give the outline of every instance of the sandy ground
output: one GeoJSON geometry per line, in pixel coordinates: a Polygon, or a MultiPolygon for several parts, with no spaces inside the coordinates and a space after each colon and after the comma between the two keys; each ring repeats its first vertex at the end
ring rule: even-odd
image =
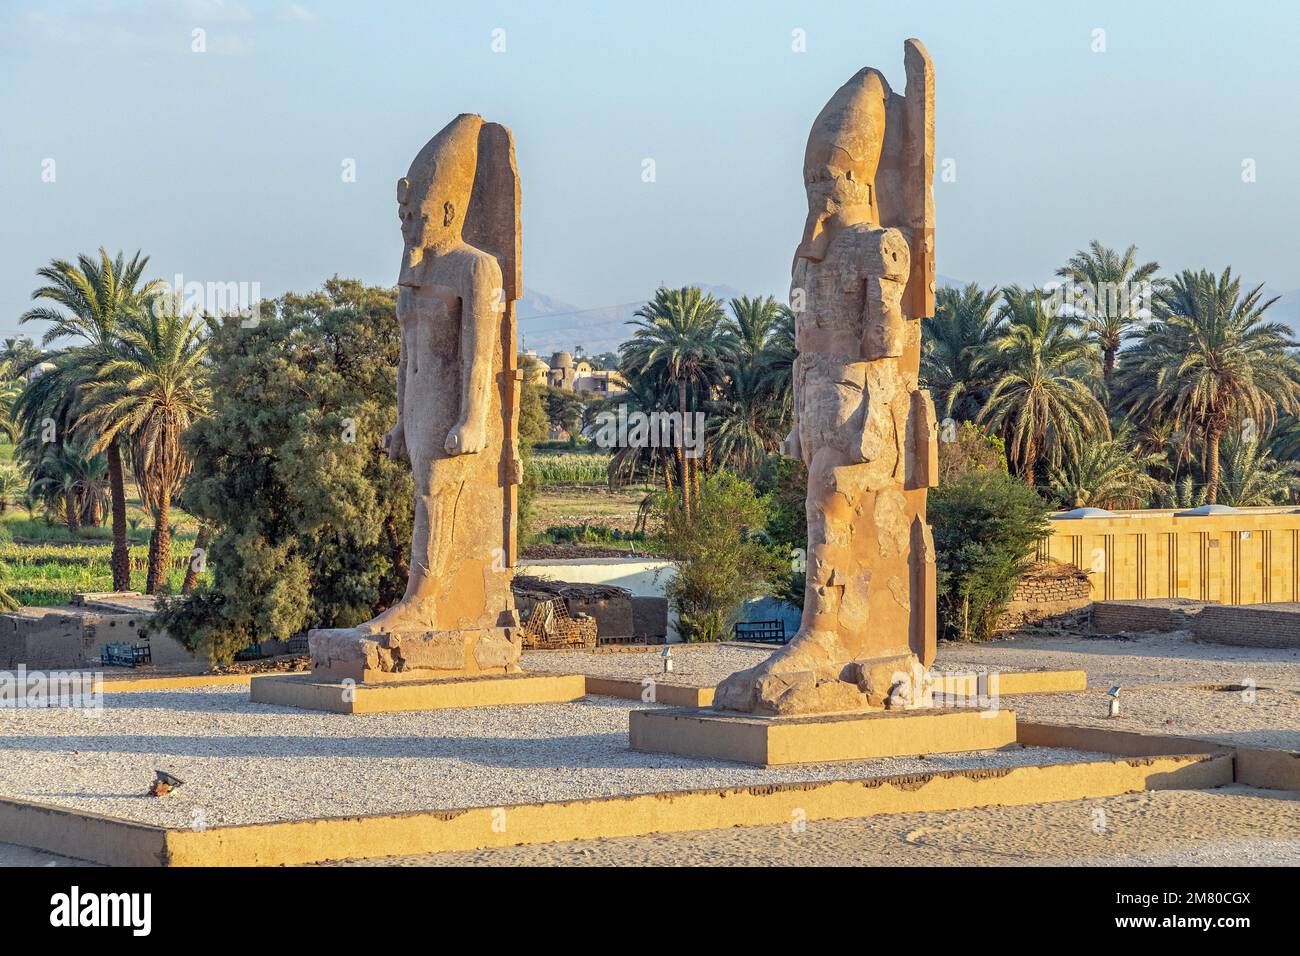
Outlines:
{"type": "Polygon", "coordinates": [[[632,752],[627,748],[628,713],[640,703],[597,697],[574,703],[365,715],[338,715],[249,703],[245,687],[105,694],[103,711],[94,716],[66,709],[0,710],[0,795],[171,827],[228,825],[288,819],[513,804],[770,783],[876,777],[960,769],[1108,759],[1105,755],[1061,749],[1010,747],[1003,750],[768,769],[721,761],[632,752]],[[184,780],[184,785],[162,800],[144,795],[158,767],[184,780]]]}
{"type": "Polygon", "coordinates": [[[1159,791],[1064,803],[880,816],[853,820],[807,822],[801,830],[795,824],[532,846],[354,862],[346,865],[418,866],[422,865],[863,866],[1141,865],[1300,866],[1300,795],[1232,787],[1211,791],[1159,791]]]}

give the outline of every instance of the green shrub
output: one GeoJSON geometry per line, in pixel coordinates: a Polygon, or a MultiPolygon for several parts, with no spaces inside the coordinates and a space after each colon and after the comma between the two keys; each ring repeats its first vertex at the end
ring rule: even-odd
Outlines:
{"type": "Polygon", "coordinates": [[[679,497],[663,491],[656,497],[653,508],[660,530],[655,547],[675,562],[677,574],[665,591],[678,615],[681,634],[688,641],[703,642],[725,640],[744,602],[767,593],[789,563],[767,542],[761,532],[768,518],[767,502],[749,483],[727,471],[705,476],[688,520],[679,497]]]}
{"type": "Polygon", "coordinates": [[[937,563],[939,633],[943,639],[981,641],[993,637],[997,619],[1004,610],[1040,538],[1050,533],[1046,517],[1049,507],[1033,488],[999,470],[971,471],[931,491],[927,514],[934,533],[937,563]]]}

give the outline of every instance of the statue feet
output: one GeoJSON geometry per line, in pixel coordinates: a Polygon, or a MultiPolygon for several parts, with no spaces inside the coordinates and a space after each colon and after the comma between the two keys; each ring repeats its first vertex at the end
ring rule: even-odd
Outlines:
{"type": "Polygon", "coordinates": [[[433,601],[405,597],[370,621],[357,625],[356,630],[364,634],[377,634],[404,631],[428,631],[434,628],[433,601]]]}
{"type": "Polygon", "coordinates": [[[713,708],[765,716],[791,716],[914,706],[912,689],[924,670],[916,656],[909,651],[864,660],[846,660],[840,637],[834,633],[801,630],[791,643],[761,664],[730,675],[716,687],[713,708]]]}

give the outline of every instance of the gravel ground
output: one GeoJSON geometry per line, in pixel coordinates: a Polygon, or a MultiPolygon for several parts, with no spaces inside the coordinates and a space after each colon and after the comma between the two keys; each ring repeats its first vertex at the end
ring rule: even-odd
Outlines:
{"type": "MultiPolygon", "coordinates": [[[[935,668],[948,672],[1059,670],[1085,670],[1090,689],[1083,693],[1008,696],[1000,702],[1027,719],[1057,721],[1135,731],[1212,738],[1245,745],[1300,750],[1300,651],[1235,647],[1198,642],[1187,636],[1155,634],[1122,638],[1039,636],[974,645],[941,643],[935,668]],[[1115,683],[1121,686],[1121,718],[1108,719],[1105,691],[1115,683]],[[1246,688],[1224,692],[1220,687],[1246,688]]],[[[529,652],[524,663],[529,668],[638,679],[660,674],[662,664],[658,649],[637,653],[529,652]]],[[[723,644],[674,647],[674,681],[709,687],[733,671],[759,663],[774,650],[769,646],[723,644]]]]}
{"type": "Polygon", "coordinates": [[[1153,634],[1122,639],[1105,637],[1032,637],[973,645],[941,643],[936,666],[953,671],[970,666],[1005,670],[1087,670],[1090,686],[1131,685],[1153,683],[1241,683],[1251,679],[1259,686],[1286,686],[1300,688],[1300,650],[1248,648],[1198,642],[1188,636],[1153,634]]]}
{"type": "Polygon", "coordinates": [[[425,866],[430,865],[854,866],[987,865],[1184,866],[1300,866],[1300,795],[1233,786],[1210,791],[1155,791],[1100,799],[1048,804],[878,816],[851,820],[808,822],[801,832],[790,826],[770,826],[552,844],[352,862],[339,865],[425,866]]]}
{"type": "Polygon", "coordinates": [[[663,673],[662,646],[633,651],[605,652],[561,651],[524,651],[521,662],[524,669],[557,673],[582,673],[592,676],[638,680],[648,676],[696,686],[714,686],[733,672],[761,663],[774,651],[775,645],[729,644],[717,645],[703,644],[676,644],[671,646],[674,669],[670,676],[663,673]]]}
{"type": "Polygon", "coordinates": [[[192,690],[110,694],[97,717],[60,709],[0,711],[0,795],[166,826],[225,825],[288,819],[511,804],[768,783],[871,777],[947,770],[1103,759],[1101,755],[1065,750],[1012,747],[1005,750],[766,770],[728,762],[632,752],[627,749],[628,714],[634,702],[597,697],[579,703],[368,715],[332,715],[250,703],[243,687],[215,687],[192,690]],[[158,767],[183,779],[186,784],[162,800],[143,795],[158,767]]]}

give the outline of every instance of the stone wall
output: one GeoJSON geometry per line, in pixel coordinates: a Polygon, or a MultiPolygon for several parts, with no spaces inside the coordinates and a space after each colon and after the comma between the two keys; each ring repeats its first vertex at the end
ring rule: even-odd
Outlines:
{"type": "Polygon", "coordinates": [[[1163,632],[1191,630],[1193,620],[1207,604],[1203,602],[1180,599],[1154,599],[1129,601],[1097,602],[1092,607],[1092,630],[1097,633],[1114,634],[1121,632],[1163,632]]]}
{"type": "Polygon", "coordinates": [[[110,595],[104,601],[87,599],[101,596],[78,596],[73,605],[54,608],[25,608],[0,614],[0,668],[13,669],[22,664],[31,669],[68,669],[88,666],[98,661],[101,646],[111,643],[150,644],[153,665],[163,666],[194,661],[194,656],[165,632],[146,634],[145,629],[152,614],[152,601],[135,595],[120,598],[121,603],[113,603],[110,595]]]}
{"type": "Polygon", "coordinates": [[[1041,561],[1032,565],[1021,578],[1010,602],[998,622],[999,629],[1008,629],[1033,624],[1068,624],[1083,623],[1087,618],[1087,609],[1091,602],[1091,586],[1087,574],[1072,565],[1051,561],[1041,561]]]}
{"type": "Polygon", "coordinates": [[[1197,640],[1239,646],[1300,649],[1300,603],[1287,603],[1244,605],[1225,605],[1191,601],[1152,600],[1148,601],[1100,602],[1093,605],[1092,630],[1097,633],[1186,631],[1197,640]]]}
{"type": "Polygon", "coordinates": [[[1237,606],[1207,605],[1193,618],[1192,633],[1200,640],[1240,646],[1272,648],[1300,648],[1300,604],[1290,603],[1274,605],[1237,606]]]}

